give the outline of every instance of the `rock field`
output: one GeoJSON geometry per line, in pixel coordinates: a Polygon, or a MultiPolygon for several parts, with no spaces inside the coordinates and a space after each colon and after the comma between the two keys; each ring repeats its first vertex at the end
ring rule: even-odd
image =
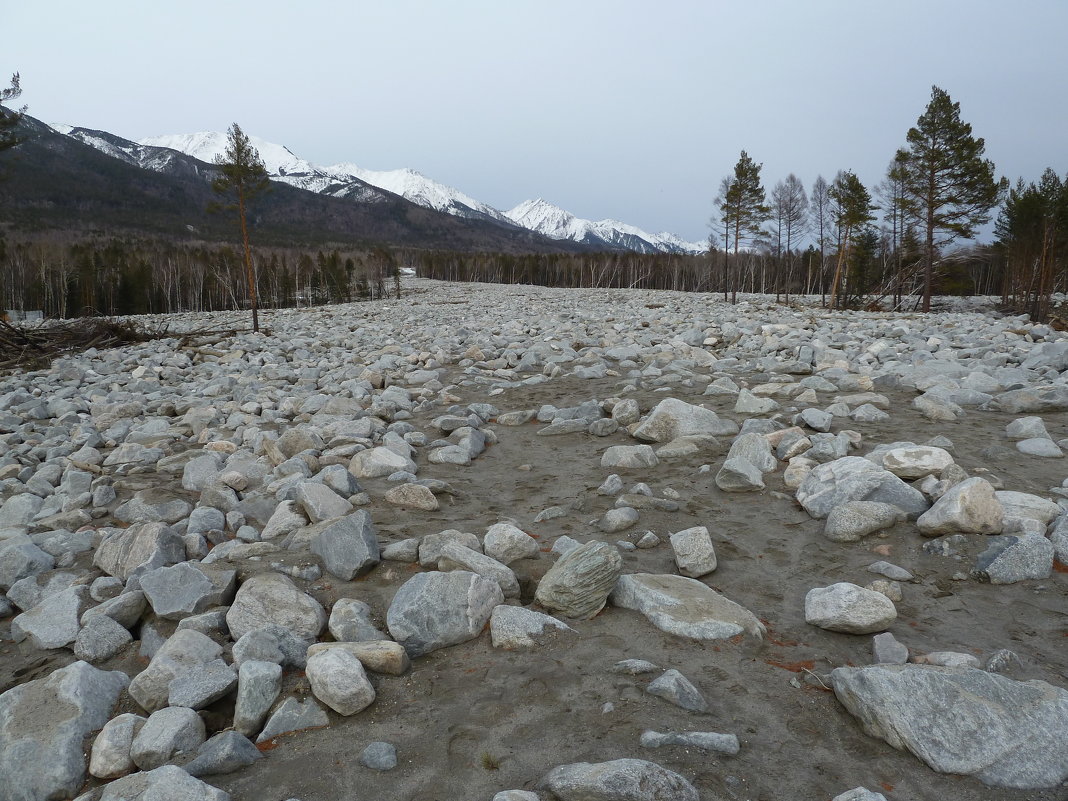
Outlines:
{"type": "Polygon", "coordinates": [[[930,314],[838,313],[746,295],[736,307],[708,295],[629,290],[563,290],[408,279],[402,300],[262,313],[267,333],[179,337],[176,333],[245,325],[245,314],[223,313],[170,317],[175,338],[63,357],[46,370],[0,376],[0,797],[7,801],[332,801],[336,799],[586,801],[973,799],[1055,801],[1068,797],[1068,510],[1068,336],[1027,320],[974,310],[930,314]]]}

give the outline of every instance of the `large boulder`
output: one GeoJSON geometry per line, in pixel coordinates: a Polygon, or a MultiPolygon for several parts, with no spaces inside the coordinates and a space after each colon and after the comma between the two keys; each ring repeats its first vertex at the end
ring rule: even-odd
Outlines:
{"type": "Polygon", "coordinates": [[[236,584],[236,571],[226,570],[214,566],[184,562],[176,565],[157,568],[143,574],[140,578],[141,589],[156,615],[164,619],[179,620],[204,611],[210,608],[227,604],[233,595],[236,584]]]}
{"type": "Polygon", "coordinates": [[[410,458],[399,454],[387,447],[377,447],[357,453],[351,460],[349,471],[359,478],[374,478],[387,476],[399,471],[416,473],[418,468],[410,458]]]}
{"type": "Polygon", "coordinates": [[[298,588],[287,576],[277,573],[267,573],[249,578],[241,585],[226,615],[226,619],[231,635],[235,641],[251,630],[274,624],[282,626],[303,639],[314,641],[326,625],[327,615],[321,604],[309,595],[298,588]]]}
{"type": "Polygon", "coordinates": [[[543,608],[570,618],[586,619],[591,618],[603,608],[622,570],[622,559],[616,547],[597,541],[591,541],[564,554],[541,579],[534,598],[543,608]]]}
{"type": "Polygon", "coordinates": [[[102,540],[94,557],[94,565],[111,575],[124,581],[133,575],[160,567],[176,564],[186,560],[186,550],[184,541],[180,535],[166,524],[159,522],[133,524],[127,529],[115,529],[102,540]]]}
{"type": "Polygon", "coordinates": [[[1068,740],[1068,691],[1037,680],[1018,682],[998,674],[970,668],[941,668],[908,664],[837,668],[830,674],[837,699],[857,718],[865,732],[899,749],[909,751],[936,771],[974,776],[988,785],[1021,789],[1051,788],[1068,779],[1068,749],[1061,746],[1068,740]]]}
{"type": "Polygon", "coordinates": [[[716,436],[728,436],[736,434],[739,429],[737,424],[730,420],[720,418],[714,411],[690,404],[675,398],[665,398],[653,409],[647,417],[633,432],[633,437],[646,442],[669,442],[683,436],[701,435],[716,436]]]}
{"type": "Polygon", "coordinates": [[[19,685],[0,695],[0,792],[7,801],[38,801],[74,797],[85,781],[87,772],[85,744],[86,735],[105,726],[119,696],[129,683],[127,676],[119,671],[106,672],[79,661],[53,672],[49,676],[19,685]]]}
{"type": "Polygon", "coordinates": [[[1026,534],[1022,536],[999,536],[990,538],[988,548],[978,556],[976,565],[972,572],[972,577],[995,584],[1008,584],[1029,579],[1047,579],[1052,573],[1054,557],[1054,544],[1044,536],[1036,534],[1026,534]]]}
{"type": "Polygon", "coordinates": [[[886,503],[896,506],[913,520],[928,509],[928,504],[922,493],[907,484],[895,475],[864,458],[848,456],[815,466],[798,487],[796,495],[798,501],[813,518],[825,519],[833,508],[849,501],[862,500],[886,503]]]}
{"type": "Polygon", "coordinates": [[[15,617],[11,624],[11,638],[17,642],[29,638],[34,647],[41,649],[52,649],[64,647],[75,641],[79,632],[79,619],[88,596],[88,588],[83,585],[76,585],[49,596],[31,609],[15,617]]]}
{"type": "Polygon", "coordinates": [[[753,613],[695,579],[666,574],[645,574],[621,574],[610,597],[611,603],[617,607],[635,610],[646,616],[653,625],[668,633],[692,639],[705,640],[727,639],[744,633],[761,638],[766,629],[753,613]]]}
{"type": "Polygon", "coordinates": [[[973,477],[951,487],[937,500],[931,508],[917,519],[917,527],[923,535],[930,537],[959,533],[974,534],[997,534],[1002,531],[1004,510],[996,495],[994,487],[983,478],[973,477]]]}
{"type": "Polygon", "coordinates": [[[208,665],[217,660],[222,652],[222,647],[204,634],[192,629],[179,629],[158,649],[148,666],[130,682],[129,693],[142,708],[151,713],[168,706],[171,683],[177,679],[196,675],[208,665]]]}
{"type": "Polygon", "coordinates": [[[700,797],[696,789],[683,777],[652,762],[636,759],[618,759],[601,763],[576,763],[559,766],[553,769],[538,782],[537,789],[549,792],[551,798],[561,801],[699,801],[700,797]]]}
{"type": "Polygon", "coordinates": [[[173,765],[165,765],[149,771],[134,773],[107,784],[99,797],[99,801],[182,801],[230,801],[231,797],[227,792],[216,788],[192,776],[181,768],[173,765]]]}
{"type": "Polygon", "coordinates": [[[453,571],[446,573],[421,573],[412,577],[399,588],[387,610],[387,626],[394,639],[402,645],[411,657],[421,656],[434,650],[466,641],[478,636],[491,614],[494,607],[503,602],[504,596],[497,582],[468,571],[453,571]]]}
{"type": "Polygon", "coordinates": [[[911,480],[938,473],[954,462],[952,455],[947,451],[941,448],[932,446],[907,446],[887,450],[882,456],[882,466],[900,478],[911,480]]]}

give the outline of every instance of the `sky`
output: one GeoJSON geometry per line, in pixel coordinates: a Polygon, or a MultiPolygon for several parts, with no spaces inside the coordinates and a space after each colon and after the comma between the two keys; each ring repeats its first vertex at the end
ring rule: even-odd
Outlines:
{"type": "Polygon", "coordinates": [[[707,239],[718,185],[744,150],[761,165],[766,190],[793,172],[809,187],[816,176],[850,168],[872,189],[930,99],[932,84],[948,91],[1002,176],[1036,179],[1047,166],[1068,174],[1068,3],[1063,0],[753,0],[749,2],[588,0],[278,2],[274,0],[170,3],[0,0],[0,77],[19,71],[29,114],[45,121],[101,129],[129,138],[227,128],[235,120],[249,133],[287,146],[299,156],[322,166],[347,160],[377,171],[408,166],[502,210],[539,196],[581,217],[618,219],[653,232],[666,230],[696,241],[707,239]]]}

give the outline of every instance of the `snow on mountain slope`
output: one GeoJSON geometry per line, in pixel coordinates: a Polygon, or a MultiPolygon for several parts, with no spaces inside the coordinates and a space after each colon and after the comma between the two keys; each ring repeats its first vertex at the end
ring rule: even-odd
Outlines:
{"type": "MultiPolygon", "coordinates": [[[[362,201],[373,201],[384,197],[378,189],[395,194],[417,204],[463,218],[484,219],[508,226],[516,225],[556,239],[566,239],[598,247],[622,248],[639,252],[699,253],[706,249],[705,243],[690,243],[670,233],[651,234],[633,225],[608,219],[595,222],[576,217],[565,210],[541,199],[526,201],[504,213],[451,187],[433,180],[412,169],[381,171],[371,170],[346,162],[320,168],[299,157],[286,147],[249,135],[250,141],[259,153],[271,178],[312,192],[362,201]]],[[[72,136],[110,155],[149,169],[162,171],[168,168],[169,154],[176,151],[210,164],[225,152],[228,136],[220,132],[204,132],[150,137],[134,142],[101,132],[67,126],[53,126],[56,131],[72,136]]]]}
{"type": "Polygon", "coordinates": [[[604,244],[645,253],[662,252],[689,253],[703,252],[706,248],[702,243],[689,243],[672,234],[650,234],[634,226],[618,221],[607,219],[595,222],[576,217],[565,210],[540,198],[536,200],[528,200],[505,212],[505,216],[522,226],[556,239],[569,239],[593,245],[604,244]]]}
{"type": "Polygon", "coordinates": [[[512,224],[500,211],[469,196],[459,190],[432,180],[418,172],[409,168],[386,171],[371,170],[346,162],[324,168],[328,173],[340,177],[353,176],[369,184],[394,193],[420,205],[462,217],[487,217],[497,221],[512,224]]]}

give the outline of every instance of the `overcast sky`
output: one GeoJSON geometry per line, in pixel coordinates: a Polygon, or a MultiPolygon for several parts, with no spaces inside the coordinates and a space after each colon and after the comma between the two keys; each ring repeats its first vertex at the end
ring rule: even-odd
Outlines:
{"type": "Polygon", "coordinates": [[[777,2],[540,0],[514,1],[238,2],[4,2],[0,6],[0,76],[19,70],[30,114],[45,121],[99,128],[133,139],[152,135],[224,129],[236,119],[247,132],[284,145],[315,164],[351,161],[370,169],[412,168],[503,210],[539,195],[583,218],[617,218],[651,231],[669,230],[691,240],[707,239],[717,185],[745,149],[762,167],[766,189],[793,171],[809,187],[815,176],[852,168],[869,188],[882,179],[887,164],[930,99],[932,83],[948,91],[1003,176],[1036,178],[1047,165],[1068,173],[1068,3],[1063,0],[816,0],[777,2]]]}

